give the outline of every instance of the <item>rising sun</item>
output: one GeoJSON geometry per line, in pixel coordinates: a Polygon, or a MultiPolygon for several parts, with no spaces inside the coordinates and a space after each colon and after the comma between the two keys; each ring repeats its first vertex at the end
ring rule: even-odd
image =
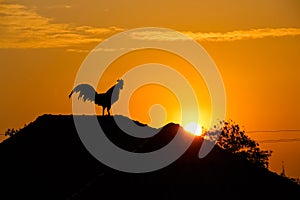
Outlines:
{"type": "Polygon", "coordinates": [[[192,122],[188,123],[188,124],[184,126],[184,129],[190,133],[195,134],[193,135],[200,136],[202,133],[202,128],[198,123],[194,122],[192,122]]]}

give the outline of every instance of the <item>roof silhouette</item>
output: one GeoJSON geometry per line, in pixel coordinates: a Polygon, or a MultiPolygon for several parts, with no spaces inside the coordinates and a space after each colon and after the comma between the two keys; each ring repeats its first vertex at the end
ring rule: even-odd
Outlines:
{"type": "MultiPolygon", "coordinates": [[[[199,160],[198,155],[199,149],[203,141],[202,137],[196,137],[192,144],[182,157],[170,165],[158,171],[138,174],[126,173],[109,168],[98,161],[87,151],[80,140],[75,128],[72,115],[43,115],[11,137],[0,144],[1,160],[1,174],[0,181],[2,186],[0,196],[9,199],[25,198],[32,199],[125,199],[182,199],[195,198],[199,199],[205,196],[218,197],[229,197],[233,199],[265,197],[271,198],[281,196],[289,197],[300,196],[300,186],[285,177],[280,176],[263,168],[259,168],[250,163],[235,156],[216,146],[205,158],[199,160]]],[[[146,152],[158,149],[170,142],[180,127],[178,124],[170,123],[163,127],[157,135],[145,140],[126,135],[116,126],[112,117],[108,116],[99,116],[98,120],[106,131],[108,138],[121,147],[130,151],[146,152]]],[[[141,126],[148,126],[135,121],[133,121],[141,126]]],[[[128,120],[132,120],[122,116],[118,116],[128,120]]]]}

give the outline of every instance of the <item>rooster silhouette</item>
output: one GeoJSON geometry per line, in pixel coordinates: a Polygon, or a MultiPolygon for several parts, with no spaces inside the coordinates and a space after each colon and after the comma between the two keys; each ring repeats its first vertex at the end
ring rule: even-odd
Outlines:
{"type": "Polygon", "coordinates": [[[109,116],[111,107],[119,98],[120,90],[123,89],[124,82],[122,79],[118,79],[116,84],[106,91],[106,93],[97,93],[95,89],[92,86],[88,84],[80,84],[75,87],[71,92],[68,97],[71,98],[72,94],[75,93],[79,92],[78,100],[79,99],[80,99],[84,101],[89,101],[93,102],[99,106],[102,106],[103,114],[104,116],[104,112],[106,108],[109,116]]]}

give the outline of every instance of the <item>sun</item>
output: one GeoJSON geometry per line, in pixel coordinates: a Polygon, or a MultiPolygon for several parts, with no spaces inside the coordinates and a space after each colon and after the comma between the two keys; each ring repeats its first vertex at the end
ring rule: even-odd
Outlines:
{"type": "Polygon", "coordinates": [[[192,122],[188,123],[188,124],[184,126],[184,129],[190,133],[196,135],[196,136],[200,136],[202,133],[202,128],[198,123],[194,122],[192,122]]]}

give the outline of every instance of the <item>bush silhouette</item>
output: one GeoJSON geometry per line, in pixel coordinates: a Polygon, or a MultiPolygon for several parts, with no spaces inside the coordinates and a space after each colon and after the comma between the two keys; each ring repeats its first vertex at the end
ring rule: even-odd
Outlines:
{"type": "Polygon", "coordinates": [[[15,130],[13,127],[12,129],[8,129],[5,133],[4,135],[7,136],[11,137],[15,135],[19,130],[15,130]]]}
{"type": "MultiPolygon", "coordinates": [[[[226,150],[243,158],[260,167],[267,168],[269,167],[269,158],[273,152],[269,150],[262,150],[259,148],[259,144],[252,139],[247,136],[244,129],[241,129],[240,125],[236,123],[232,120],[224,121],[214,127],[221,130],[221,133],[217,141],[217,145],[226,150]],[[216,127],[220,125],[222,127],[216,127]]],[[[207,131],[205,135],[214,137],[214,135],[208,135],[211,133],[207,131]]]]}

